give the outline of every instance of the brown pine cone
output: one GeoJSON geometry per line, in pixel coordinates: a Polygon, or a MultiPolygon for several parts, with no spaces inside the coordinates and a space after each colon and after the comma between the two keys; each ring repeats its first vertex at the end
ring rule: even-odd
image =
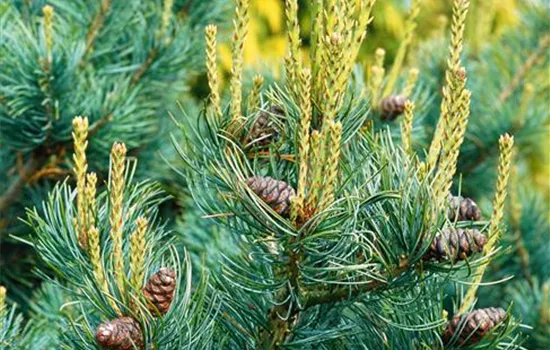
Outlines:
{"type": "Polygon", "coordinates": [[[505,309],[491,307],[487,308],[474,310],[466,314],[457,315],[450,321],[445,330],[442,337],[445,344],[449,344],[451,342],[456,345],[469,345],[477,343],[489,332],[506,319],[507,315],[505,309]]]}
{"type": "Polygon", "coordinates": [[[408,99],[404,96],[400,95],[392,95],[384,98],[380,103],[380,107],[381,119],[384,121],[392,121],[396,119],[400,115],[404,112],[406,103],[408,99]]]}
{"type": "Polygon", "coordinates": [[[270,177],[265,177],[255,176],[247,179],[246,183],[252,190],[255,193],[277,213],[283,216],[288,216],[290,209],[290,199],[295,196],[295,190],[283,181],[276,180],[270,177]]]}
{"type": "Polygon", "coordinates": [[[278,137],[279,133],[275,123],[274,119],[278,117],[284,116],[284,111],[279,107],[273,104],[268,111],[261,111],[258,117],[251,126],[249,133],[246,139],[247,143],[251,143],[255,146],[267,146],[274,140],[278,137]]]}
{"type": "Polygon", "coordinates": [[[173,299],[176,286],[175,273],[172,269],[164,267],[150,277],[143,289],[143,295],[148,301],[148,308],[152,315],[157,315],[157,313],[164,314],[169,310],[171,303],[173,299]]]}
{"type": "Polygon", "coordinates": [[[99,345],[107,349],[120,350],[144,349],[144,339],[140,324],[134,319],[130,317],[120,317],[102,324],[97,328],[96,335],[96,339],[99,345]]]}
{"type": "Polygon", "coordinates": [[[476,221],[480,220],[481,216],[481,212],[475,201],[469,198],[465,198],[461,196],[453,196],[449,193],[448,199],[449,207],[448,216],[449,220],[465,221],[469,220],[472,221],[476,221]]]}
{"type": "Polygon", "coordinates": [[[432,243],[426,257],[427,261],[431,259],[439,261],[444,261],[448,260],[455,263],[458,260],[463,260],[477,252],[481,252],[488,239],[476,229],[462,229],[448,228],[437,234],[432,243]]]}

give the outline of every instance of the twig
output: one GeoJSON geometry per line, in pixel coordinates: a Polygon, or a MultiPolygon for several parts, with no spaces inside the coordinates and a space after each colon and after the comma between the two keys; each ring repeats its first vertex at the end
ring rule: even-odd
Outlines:
{"type": "MultiPolygon", "coordinates": [[[[367,284],[357,285],[351,288],[342,288],[329,292],[314,292],[309,295],[303,307],[305,309],[315,306],[330,303],[335,303],[350,299],[362,294],[376,289],[384,285],[388,284],[388,282],[381,280],[375,280],[367,284]]],[[[403,264],[392,271],[388,280],[398,276],[409,269],[409,264],[403,264]]]]}
{"type": "Polygon", "coordinates": [[[18,199],[19,195],[22,190],[34,173],[40,169],[45,159],[45,155],[40,152],[33,152],[30,157],[25,163],[21,169],[20,169],[18,178],[14,181],[13,181],[9,187],[3,194],[0,198],[0,213],[1,213],[18,199]]]}
{"type": "Polygon", "coordinates": [[[132,85],[136,85],[145,73],[148,70],[159,53],[157,48],[153,48],[149,53],[146,59],[136,72],[134,74],[132,78],[132,85]]]}
{"type": "Polygon", "coordinates": [[[71,174],[72,173],[68,170],[62,169],[55,167],[46,167],[39,170],[32,175],[27,181],[28,184],[33,184],[37,182],[39,180],[44,177],[55,177],[55,176],[59,177],[71,174]]]}
{"type": "MultiPolygon", "coordinates": [[[[24,164],[18,165],[18,170],[19,176],[11,184],[8,189],[4,192],[0,198],[0,214],[3,214],[4,211],[15,202],[16,202],[24,186],[32,182],[32,180],[38,180],[37,175],[41,174],[45,175],[52,174],[52,170],[48,168],[44,168],[45,163],[51,154],[57,153],[64,154],[68,148],[72,147],[72,139],[52,146],[47,148],[39,148],[33,151],[28,159],[24,164]]],[[[112,119],[112,115],[101,118],[90,127],[89,136],[91,136],[96,133],[106,124],[112,119]]],[[[22,158],[18,157],[18,163],[22,158]]]]}
{"type": "Polygon", "coordinates": [[[520,68],[512,79],[509,85],[500,93],[499,98],[500,103],[505,103],[513,93],[524,79],[531,69],[537,65],[537,62],[542,55],[544,55],[550,45],[550,33],[547,33],[541,40],[536,50],[529,56],[525,62],[520,68]]]}
{"type": "MultiPolygon", "coordinates": [[[[290,274],[289,285],[279,293],[277,300],[288,300],[280,305],[273,306],[269,311],[268,318],[270,325],[269,330],[262,332],[259,346],[263,349],[279,349],[281,346],[292,334],[291,328],[298,316],[300,311],[298,307],[292,300],[293,290],[297,291],[299,287],[298,283],[299,275],[298,269],[299,253],[294,251],[289,251],[289,262],[287,267],[284,272],[290,274]],[[287,315],[284,319],[279,315],[287,315]]],[[[291,247],[295,242],[295,238],[290,243],[291,247]]]]}
{"type": "MultiPolygon", "coordinates": [[[[271,153],[266,151],[260,151],[256,153],[249,153],[248,156],[250,158],[254,158],[258,156],[262,158],[269,158],[271,157],[271,153]]],[[[279,159],[291,162],[296,162],[296,156],[291,154],[280,154],[279,153],[278,158],[279,159]]]]}
{"type": "Polygon", "coordinates": [[[105,16],[107,14],[110,4],[110,0],[102,0],[99,11],[93,20],[86,36],[84,53],[81,59],[81,64],[87,56],[91,50],[102,26],[104,22],[105,16]]]}

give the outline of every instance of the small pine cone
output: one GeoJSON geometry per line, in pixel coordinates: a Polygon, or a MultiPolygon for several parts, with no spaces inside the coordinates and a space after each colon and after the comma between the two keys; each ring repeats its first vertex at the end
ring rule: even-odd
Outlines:
{"type": "Polygon", "coordinates": [[[405,96],[399,95],[392,95],[383,99],[380,103],[380,107],[381,119],[385,121],[392,121],[396,119],[400,115],[405,111],[405,105],[408,100],[405,96]]]}
{"type": "Polygon", "coordinates": [[[264,177],[256,176],[247,179],[246,183],[252,190],[255,193],[277,213],[283,216],[288,216],[290,209],[290,199],[295,196],[295,190],[283,181],[276,180],[270,177],[264,177]]]}
{"type": "Polygon", "coordinates": [[[448,200],[449,206],[449,210],[448,214],[449,220],[454,221],[455,219],[458,221],[478,221],[481,216],[481,212],[475,201],[469,198],[465,198],[461,196],[453,196],[449,194],[448,200]]]}
{"type": "Polygon", "coordinates": [[[249,133],[247,137],[247,143],[251,143],[255,146],[267,146],[274,140],[278,137],[279,133],[274,122],[274,117],[279,117],[284,115],[284,111],[279,107],[273,104],[268,111],[261,111],[258,117],[251,126],[249,133]]]}
{"type": "Polygon", "coordinates": [[[437,234],[430,247],[426,256],[427,260],[434,259],[432,260],[443,261],[448,260],[452,262],[459,260],[463,260],[477,252],[481,252],[488,239],[476,229],[462,229],[448,228],[437,234]]]}
{"type": "Polygon", "coordinates": [[[465,345],[469,345],[477,343],[489,332],[506,319],[507,315],[505,309],[491,307],[487,308],[474,310],[464,315],[457,315],[450,321],[445,330],[442,337],[445,344],[449,344],[453,338],[452,343],[460,346],[465,345]],[[459,335],[455,335],[458,331],[459,335]]]}
{"type": "Polygon", "coordinates": [[[173,299],[176,286],[175,273],[172,269],[164,267],[150,277],[143,289],[143,295],[148,301],[148,308],[152,315],[157,315],[157,313],[164,314],[169,310],[171,303],[173,299]]]}
{"type": "Polygon", "coordinates": [[[97,328],[96,335],[96,339],[99,345],[104,348],[116,350],[123,350],[144,349],[144,339],[140,324],[134,319],[130,317],[121,317],[102,324],[97,328]]]}

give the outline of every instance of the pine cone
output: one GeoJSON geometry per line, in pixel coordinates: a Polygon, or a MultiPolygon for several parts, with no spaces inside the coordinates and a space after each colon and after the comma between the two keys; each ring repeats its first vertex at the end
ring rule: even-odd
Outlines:
{"type": "Polygon", "coordinates": [[[392,95],[383,99],[380,103],[380,107],[381,119],[385,121],[392,121],[396,119],[400,115],[404,112],[406,103],[408,99],[404,96],[400,95],[392,95]]]}
{"type": "Polygon", "coordinates": [[[279,133],[274,122],[274,118],[284,116],[284,111],[279,107],[273,104],[268,111],[261,111],[258,117],[251,126],[249,133],[247,137],[247,143],[251,143],[255,146],[267,146],[274,140],[278,137],[279,133]]]}
{"type": "Polygon", "coordinates": [[[150,277],[143,289],[143,296],[149,301],[148,304],[149,311],[154,315],[158,313],[165,314],[169,309],[174,296],[175,286],[176,288],[175,272],[169,268],[164,267],[159,269],[160,270],[150,277]]]}
{"type": "Polygon", "coordinates": [[[270,177],[264,177],[256,176],[247,179],[246,183],[252,190],[255,193],[276,212],[283,216],[288,216],[290,209],[290,200],[295,194],[295,190],[283,181],[276,180],[270,177]]]}
{"type": "Polygon", "coordinates": [[[433,259],[439,261],[449,260],[452,262],[459,260],[463,260],[477,252],[481,252],[487,241],[486,237],[476,229],[462,229],[448,228],[437,234],[430,247],[426,256],[427,260],[433,259]]]}
{"type": "Polygon", "coordinates": [[[108,349],[119,350],[123,350],[144,349],[144,340],[140,324],[137,321],[130,317],[121,317],[102,324],[97,328],[96,335],[96,339],[100,346],[108,349]]]}
{"type": "Polygon", "coordinates": [[[475,201],[469,198],[465,198],[461,196],[453,196],[449,194],[448,200],[449,206],[449,210],[448,214],[449,220],[454,221],[455,219],[458,221],[464,221],[468,220],[473,221],[478,221],[481,216],[481,212],[475,201]]]}
{"type": "Polygon", "coordinates": [[[477,343],[489,332],[506,319],[507,315],[505,309],[491,307],[489,308],[474,310],[464,315],[457,315],[450,321],[445,330],[442,338],[445,344],[448,344],[453,338],[453,343],[460,346],[465,345],[469,345],[477,343]],[[455,334],[461,332],[457,335],[455,334]]]}

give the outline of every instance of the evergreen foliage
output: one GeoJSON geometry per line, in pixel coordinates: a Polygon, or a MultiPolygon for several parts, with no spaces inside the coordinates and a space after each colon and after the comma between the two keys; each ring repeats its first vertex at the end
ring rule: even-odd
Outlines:
{"type": "MultiPolygon", "coordinates": [[[[476,50],[467,49],[468,57],[465,62],[469,75],[468,88],[472,90],[471,116],[457,167],[462,178],[454,183],[455,192],[475,199],[481,206],[484,218],[489,214],[490,193],[496,178],[494,170],[497,162],[496,143],[497,135],[507,133],[513,134],[517,145],[514,156],[515,172],[505,217],[506,223],[502,245],[506,252],[499,255],[494,263],[489,266],[484,282],[491,283],[480,288],[480,305],[490,306],[495,299],[513,303],[513,312],[526,324],[532,326],[531,335],[526,345],[529,349],[540,349],[548,347],[550,337],[548,317],[548,288],[549,278],[546,267],[550,250],[550,219],[548,215],[548,184],[547,173],[543,172],[541,181],[537,181],[542,165],[547,164],[548,127],[550,120],[546,105],[550,97],[547,80],[549,62],[550,28],[547,20],[548,4],[538,1],[526,1],[520,6],[519,27],[505,31],[499,38],[486,37],[489,44],[482,45],[476,50]]],[[[446,41],[438,38],[422,46],[417,61],[425,64],[420,67],[422,84],[430,89],[432,95],[436,96],[442,85],[445,59],[438,48],[446,41]]],[[[416,119],[415,136],[417,149],[421,149],[433,132],[433,126],[437,116],[437,103],[433,103],[425,118],[416,119]]]]}
{"type": "MultiPolygon", "coordinates": [[[[361,128],[379,118],[378,105],[370,105],[367,96],[354,94],[362,84],[359,79],[347,86],[351,71],[346,65],[354,60],[358,43],[350,38],[362,38],[356,23],[369,23],[371,1],[364,1],[357,22],[346,22],[355,12],[349,2],[317,3],[313,13],[313,35],[319,35],[311,49],[311,73],[298,56],[299,32],[295,18],[295,2],[287,4],[290,52],[285,62],[287,84],[275,84],[263,95],[260,111],[243,113],[231,103],[241,103],[241,98],[231,100],[221,116],[215,112],[219,106],[204,110],[197,122],[180,119],[186,140],[174,143],[188,166],[182,174],[188,180],[191,193],[206,217],[214,219],[236,238],[239,250],[228,249],[215,275],[214,287],[221,299],[221,329],[215,334],[223,348],[360,348],[417,348],[460,347],[468,335],[442,337],[449,312],[457,317],[473,308],[475,301],[456,296],[452,307],[445,309],[443,300],[453,296],[442,292],[446,283],[467,279],[474,270],[479,277],[498,251],[497,247],[513,139],[508,136],[501,138],[501,158],[494,214],[490,225],[449,222],[445,203],[455,168],[464,128],[457,134],[442,128],[440,165],[432,169],[395,144],[386,128],[376,128],[377,132],[361,128]],[[430,243],[442,228],[477,226],[488,235],[490,243],[481,256],[461,257],[468,262],[436,261],[426,259],[430,243]],[[266,144],[247,142],[247,134],[260,114],[274,107],[285,113],[273,125],[284,132],[281,140],[266,144]],[[297,194],[290,201],[290,212],[281,209],[288,186],[297,194]],[[336,19],[330,13],[346,13],[351,15],[336,19]]],[[[467,123],[470,93],[460,83],[461,34],[468,5],[467,1],[456,1],[452,63],[447,71],[447,109],[455,108],[458,114],[443,114],[450,129],[458,116],[459,126],[467,123]]],[[[490,327],[492,335],[467,343],[474,348],[520,347],[521,341],[513,330],[518,323],[510,316],[499,313],[490,327]]],[[[239,37],[242,23],[238,19],[234,36],[239,37]]],[[[246,18],[242,11],[247,5],[242,3],[235,13],[246,18]]],[[[239,82],[232,86],[232,95],[239,90],[239,82]]],[[[394,88],[379,84],[373,90],[394,88]]]]}
{"type": "MultiPolygon", "coordinates": [[[[104,161],[114,140],[124,141],[132,156],[141,155],[153,164],[159,162],[157,151],[168,144],[162,136],[169,121],[165,107],[185,91],[194,76],[203,69],[203,29],[206,24],[220,22],[225,11],[224,1],[179,0],[79,1],[7,1],[0,4],[0,142],[0,225],[2,245],[2,282],[8,284],[11,294],[25,296],[30,277],[25,278],[35,261],[19,244],[10,239],[10,235],[23,235],[28,231],[18,218],[24,216],[24,207],[39,204],[57,181],[71,174],[71,122],[75,115],[87,115],[90,125],[89,164],[98,174],[99,184],[103,183],[108,171],[104,161]],[[11,269],[16,258],[17,269],[11,269]]],[[[160,171],[156,178],[163,179],[160,171]]]]}
{"type": "MultiPolygon", "coordinates": [[[[39,255],[38,277],[45,281],[29,302],[26,320],[11,299],[7,306],[4,287],[0,287],[0,348],[49,349],[534,349],[550,347],[549,276],[546,267],[550,251],[548,205],[533,184],[519,180],[533,170],[549,119],[543,107],[549,90],[540,73],[548,67],[550,37],[544,14],[548,6],[535,0],[525,3],[522,14],[526,24],[485,46],[478,38],[468,45],[470,0],[453,0],[449,38],[438,36],[414,53],[412,44],[424,2],[412,0],[404,35],[391,65],[385,64],[385,49],[377,49],[367,77],[355,64],[374,16],[375,0],[311,0],[310,29],[299,26],[299,0],[287,0],[285,13],[288,41],[282,80],[245,71],[243,62],[250,17],[250,0],[236,0],[231,45],[232,68],[227,92],[221,91],[217,52],[220,1],[131,1],[128,8],[108,0],[95,4],[54,0],[51,4],[14,2],[0,11],[0,29],[9,28],[11,34],[0,37],[0,51],[5,56],[12,45],[20,45],[2,72],[0,119],[7,147],[0,152],[9,182],[7,210],[15,216],[19,206],[28,205],[23,223],[32,234],[18,239],[39,255]],[[201,109],[184,102],[172,116],[171,150],[165,151],[164,104],[184,89],[193,68],[205,68],[210,92],[201,109]],[[310,35],[308,59],[301,48],[304,30],[310,35]],[[49,176],[74,173],[54,185],[49,176]],[[163,148],[164,166],[151,153],[163,148]],[[173,222],[162,220],[162,215],[179,217],[173,222]],[[170,166],[177,178],[164,174],[170,166]],[[25,195],[35,190],[31,203],[25,195]]],[[[476,4],[474,27],[489,36],[494,7],[476,4]]]]}

